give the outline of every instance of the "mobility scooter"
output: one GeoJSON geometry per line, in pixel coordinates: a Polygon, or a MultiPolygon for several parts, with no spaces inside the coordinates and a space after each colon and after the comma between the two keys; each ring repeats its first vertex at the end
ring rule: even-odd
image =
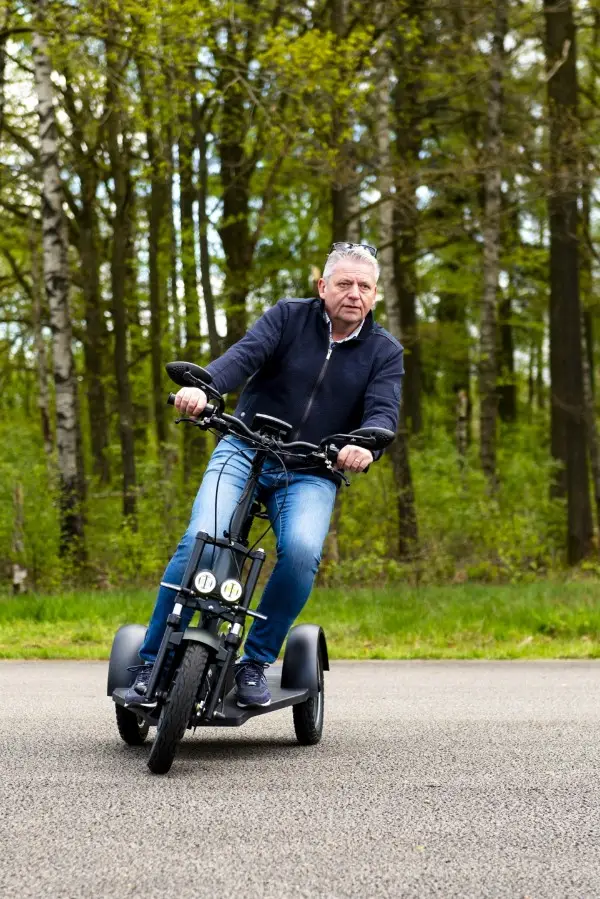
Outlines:
{"type": "MultiPolygon", "coordinates": [[[[371,450],[384,448],[394,439],[394,433],[383,428],[366,428],[325,438],[318,446],[303,442],[284,443],[293,426],[267,415],[255,414],[251,430],[244,422],[224,412],[224,399],[211,384],[211,375],[197,364],[176,361],[165,366],[171,379],[180,386],[198,386],[207,393],[209,401],[199,419],[177,419],[224,436],[235,435],[247,442],[249,452],[254,451],[251,470],[228,530],[219,536],[198,532],[181,584],[163,584],[177,592],[148,685],[138,704],[129,696],[146,628],[139,624],[124,625],[115,635],[109,662],[107,693],[114,699],[118,732],[127,745],[143,745],[151,726],[157,728],[147,765],[153,773],[164,774],[170,770],[185,729],[208,726],[236,727],[245,723],[249,718],[291,707],[296,737],[301,745],[317,744],[322,736],[324,716],[324,672],[329,669],[327,646],[322,628],[311,624],[298,624],[289,632],[282,666],[272,667],[266,675],[272,699],[267,707],[238,708],[235,697],[234,666],[239,654],[247,618],[265,618],[250,606],[265,556],[264,550],[250,547],[249,536],[254,518],[268,518],[256,492],[261,471],[268,458],[302,457],[313,471],[316,464],[331,471],[341,447],[351,443],[371,450]],[[198,613],[197,625],[182,627],[182,612],[185,606],[198,613]]],[[[173,404],[175,395],[169,394],[168,403],[173,404]]]]}

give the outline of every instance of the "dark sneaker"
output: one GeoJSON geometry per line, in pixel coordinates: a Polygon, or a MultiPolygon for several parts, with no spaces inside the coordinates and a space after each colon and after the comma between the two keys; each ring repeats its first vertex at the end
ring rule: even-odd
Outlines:
{"type": "Polygon", "coordinates": [[[268,688],[264,672],[265,664],[252,660],[240,662],[236,667],[235,677],[237,690],[237,705],[242,708],[253,706],[268,706],[271,702],[271,694],[268,688]]]}
{"type": "MultiPolygon", "coordinates": [[[[136,672],[136,676],[134,681],[127,691],[125,695],[126,704],[146,704],[145,696],[147,688],[153,669],[153,664],[149,663],[148,663],[128,669],[136,672]]],[[[156,704],[153,702],[150,704],[156,704]]]]}

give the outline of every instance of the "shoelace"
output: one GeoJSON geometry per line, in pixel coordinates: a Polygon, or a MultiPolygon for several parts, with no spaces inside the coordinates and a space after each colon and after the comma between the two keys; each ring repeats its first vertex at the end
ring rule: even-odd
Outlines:
{"type": "Polygon", "coordinates": [[[264,666],[259,663],[250,661],[242,664],[242,670],[240,673],[242,682],[244,686],[256,686],[260,678],[264,678],[264,666]]]}

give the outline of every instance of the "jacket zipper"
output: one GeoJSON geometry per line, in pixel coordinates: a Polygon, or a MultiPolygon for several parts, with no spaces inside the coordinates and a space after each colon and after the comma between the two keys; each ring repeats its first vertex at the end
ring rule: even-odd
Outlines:
{"type": "Polygon", "coordinates": [[[293,441],[297,440],[298,436],[310,413],[314,400],[316,394],[322,382],[334,347],[334,343],[330,342],[326,356],[316,382],[310,396],[302,418],[291,439],[293,441]]]}

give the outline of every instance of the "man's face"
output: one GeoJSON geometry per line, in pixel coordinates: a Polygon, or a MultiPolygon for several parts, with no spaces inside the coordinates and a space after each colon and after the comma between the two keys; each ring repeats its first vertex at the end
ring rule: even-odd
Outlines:
{"type": "Polygon", "coordinates": [[[318,282],[319,295],[323,300],[327,312],[334,325],[343,326],[358,326],[372,308],[376,297],[376,282],[373,268],[369,263],[348,259],[339,262],[335,267],[327,282],[322,278],[318,282]]]}

